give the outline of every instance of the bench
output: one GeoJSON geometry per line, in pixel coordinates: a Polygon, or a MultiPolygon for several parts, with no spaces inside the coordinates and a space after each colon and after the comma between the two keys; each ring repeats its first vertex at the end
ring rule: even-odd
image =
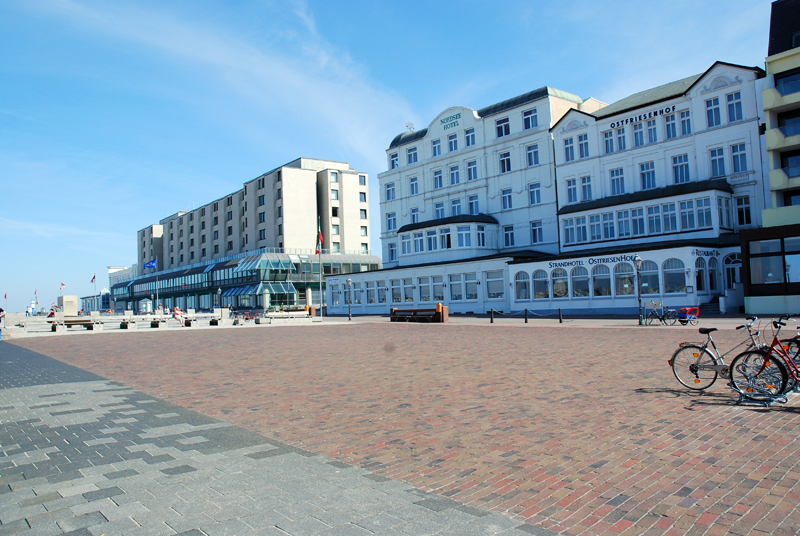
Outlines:
{"type": "Polygon", "coordinates": [[[428,322],[443,323],[448,321],[447,307],[443,307],[440,313],[436,308],[416,309],[406,309],[390,308],[390,322],[428,322]]]}

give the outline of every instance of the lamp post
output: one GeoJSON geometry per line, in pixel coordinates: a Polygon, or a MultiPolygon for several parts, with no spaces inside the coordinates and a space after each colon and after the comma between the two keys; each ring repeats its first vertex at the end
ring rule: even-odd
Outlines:
{"type": "Polygon", "coordinates": [[[218,308],[221,308],[221,292],[222,294],[221,288],[218,288],[217,293],[218,298],[217,303],[218,308]]]}
{"type": "Polygon", "coordinates": [[[642,309],[641,292],[640,270],[643,261],[642,260],[638,253],[634,256],[633,261],[636,272],[636,284],[638,304],[639,314],[638,321],[638,325],[641,326],[643,325],[643,313],[642,309]]]}
{"type": "Polygon", "coordinates": [[[348,289],[348,321],[352,320],[352,281],[349,277],[346,281],[348,289]]]}
{"type": "Polygon", "coordinates": [[[154,303],[154,296],[151,292],[151,311],[149,312],[153,313],[155,312],[154,303]]]}

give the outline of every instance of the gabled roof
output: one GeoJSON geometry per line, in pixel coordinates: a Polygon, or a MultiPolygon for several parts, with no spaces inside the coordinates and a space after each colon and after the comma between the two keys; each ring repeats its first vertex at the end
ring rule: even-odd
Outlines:
{"type": "MultiPolygon", "coordinates": [[[[552,96],[580,104],[584,101],[576,95],[547,86],[540,88],[498,103],[480,109],[476,112],[480,118],[484,118],[499,114],[511,109],[552,96]]],[[[391,149],[410,143],[423,138],[426,136],[428,129],[426,128],[421,130],[413,132],[405,132],[398,135],[394,138],[389,147],[391,149]]]]}
{"type": "Polygon", "coordinates": [[[686,78],[633,94],[596,111],[593,115],[598,118],[603,118],[637,108],[683,95],[706,73],[694,75],[686,78]]]}
{"type": "Polygon", "coordinates": [[[703,73],[687,77],[683,79],[642,91],[624,98],[592,113],[588,113],[577,110],[570,110],[552,127],[551,131],[571,113],[576,112],[598,119],[604,118],[672,99],[686,94],[703,78],[719,65],[725,65],[755,71],[757,78],[763,78],[765,74],[764,70],[758,67],[752,67],[718,61],[703,73]]]}

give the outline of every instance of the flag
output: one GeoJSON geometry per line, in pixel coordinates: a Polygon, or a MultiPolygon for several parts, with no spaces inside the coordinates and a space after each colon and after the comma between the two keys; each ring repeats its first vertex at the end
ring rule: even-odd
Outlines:
{"type": "Polygon", "coordinates": [[[320,254],[322,248],[323,240],[323,236],[321,230],[321,217],[318,217],[318,242],[315,254],[320,254]]]}
{"type": "Polygon", "coordinates": [[[65,284],[63,284],[63,281],[60,286],[60,290],[65,288],[65,284]]]}
{"type": "Polygon", "coordinates": [[[157,258],[156,258],[144,264],[143,267],[145,269],[149,269],[156,268],[157,260],[157,258]]]}
{"type": "Polygon", "coordinates": [[[7,292],[4,296],[4,299],[8,300],[7,299],[7,292]]]}
{"type": "Polygon", "coordinates": [[[90,282],[90,283],[94,283],[96,279],[96,274],[95,274],[90,282]]]}

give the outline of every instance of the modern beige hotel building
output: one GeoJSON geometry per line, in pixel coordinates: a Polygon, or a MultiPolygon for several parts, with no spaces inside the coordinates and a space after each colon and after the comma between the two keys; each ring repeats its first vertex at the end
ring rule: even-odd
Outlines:
{"type": "Polygon", "coordinates": [[[746,312],[753,314],[762,314],[779,312],[796,313],[800,310],[800,0],[780,0],[772,4],[769,44],[762,98],[766,122],[766,149],[768,154],[769,174],[768,183],[772,206],[763,212],[763,229],[742,232],[743,276],[746,312]]]}
{"type": "Polygon", "coordinates": [[[180,211],[137,232],[137,258],[140,274],[136,278],[114,284],[111,292],[118,308],[138,309],[136,304],[145,299],[155,300],[164,307],[203,308],[231,304],[237,307],[266,307],[277,304],[320,303],[307,292],[313,288],[318,296],[321,260],[323,274],[348,273],[380,268],[380,258],[370,255],[369,201],[368,176],[351,168],[347,163],[309,158],[299,158],[245,183],[241,189],[190,211],[180,211]],[[316,255],[318,222],[323,236],[322,256],[316,255]],[[152,269],[142,268],[153,261],[157,265],[152,269]]]}

